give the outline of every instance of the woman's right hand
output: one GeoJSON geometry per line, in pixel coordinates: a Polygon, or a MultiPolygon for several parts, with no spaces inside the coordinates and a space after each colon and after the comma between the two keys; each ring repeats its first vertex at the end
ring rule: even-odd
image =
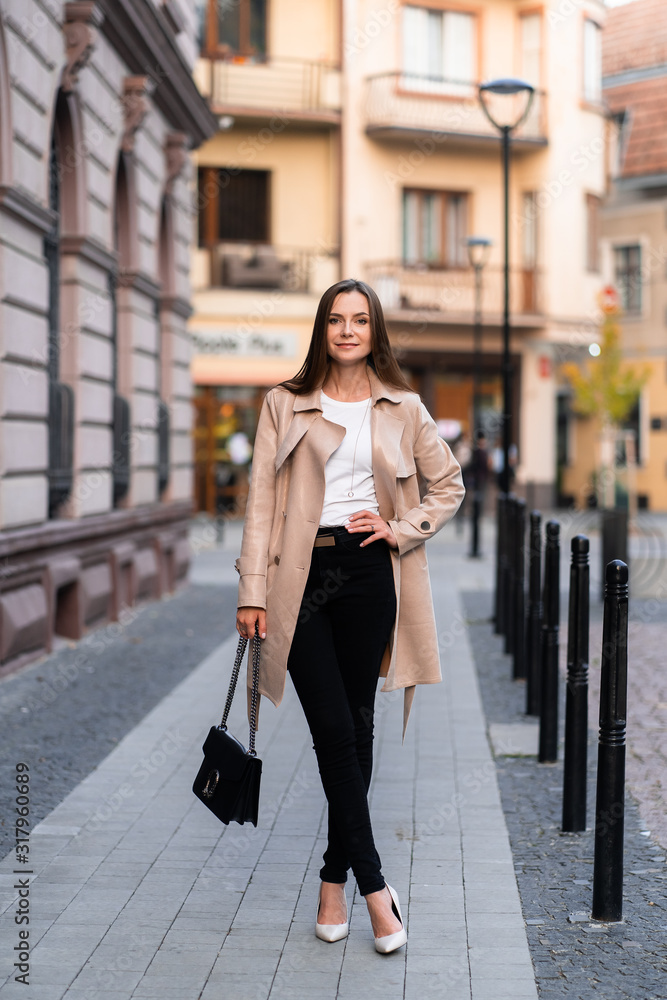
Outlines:
{"type": "Polygon", "coordinates": [[[237,609],[236,620],[236,627],[241,637],[251,639],[255,633],[255,623],[258,623],[259,632],[260,638],[264,639],[266,636],[266,610],[256,607],[241,607],[237,609]]]}

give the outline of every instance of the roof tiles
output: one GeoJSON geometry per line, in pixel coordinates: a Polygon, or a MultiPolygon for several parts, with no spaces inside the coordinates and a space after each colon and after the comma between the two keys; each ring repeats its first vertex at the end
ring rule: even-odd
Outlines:
{"type": "Polygon", "coordinates": [[[667,173],[667,0],[635,0],[629,4],[609,10],[603,34],[603,77],[608,77],[629,71],[655,67],[655,75],[631,82],[620,82],[612,87],[609,80],[603,81],[605,98],[612,112],[625,112],[624,133],[623,139],[625,150],[620,177],[632,177],[667,173]]]}

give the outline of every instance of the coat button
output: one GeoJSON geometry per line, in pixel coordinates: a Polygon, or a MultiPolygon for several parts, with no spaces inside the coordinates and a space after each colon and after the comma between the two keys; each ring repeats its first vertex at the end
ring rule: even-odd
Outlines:
{"type": "Polygon", "coordinates": [[[274,557],[274,561],[275,565],[279,565],[280,561],[280,555],[279,557],[278,555],[274,557]]]}
{"type": "Polygon", "coordinates": [[[427,521],[423,521],[420,526],[422,530],[426,531],[430,529],[430,523],[427,521]]]}

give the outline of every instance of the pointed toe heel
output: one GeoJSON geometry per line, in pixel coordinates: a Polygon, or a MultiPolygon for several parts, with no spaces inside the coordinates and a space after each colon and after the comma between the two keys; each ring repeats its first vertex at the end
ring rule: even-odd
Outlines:
{"type": "MultiPolygon", "coordinates": [[[[401,930],[392,934],[375,938],[375,948],[378,953],[384,954],[388,954],[404,946],[407,942],[407,934],[403,926],[401,930]]],[[[386,884],[392,899],[392,908],[397,919],[403,924],[398,895],[391,886],[386,884]]]]}
{"type": "MultiPolygon", "coordinates": [[[[321,887],[318,899],[317,914],[315,928],[315,933],[317,938],[326,942],[331,943],[344,939],[348,936],[349,924],[347,920],[341,924],[321,924],[318,922],[321,900],[321,887]]],[[[347,914],[347,899],[346,901],[346,916],[347,914]]]]}

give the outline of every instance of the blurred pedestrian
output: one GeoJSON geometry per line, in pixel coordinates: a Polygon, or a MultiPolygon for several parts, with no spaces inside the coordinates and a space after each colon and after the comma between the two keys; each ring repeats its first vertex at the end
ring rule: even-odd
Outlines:
{"type": "MultiPolygon", "coordinates": [[[[499,490],[502,490],[502,474],[504,467],[504,452],[501,444],[497,443],[493,450],[491,458],[491,468],[495,475],[497,485],[499,490]]],[[[509,473],[508,492],[512,491],[516,475],[515,470],[518,458],[518,450],[515,444],[511,444],[508,452],[509,462],[509,473]]]]}
{"type": "Polygon", "coordinates": [[[468,473],[472,457],[472,451],[468,437],[462,431],[452,445],[452,451],[461,468],[464,486],[466,490],[466,495],[459,510],[458,515],[454,521],[457,536],[462,536],[464,531],[464,520],[469,506],[470,500],[468,494],[468,473]]]}

